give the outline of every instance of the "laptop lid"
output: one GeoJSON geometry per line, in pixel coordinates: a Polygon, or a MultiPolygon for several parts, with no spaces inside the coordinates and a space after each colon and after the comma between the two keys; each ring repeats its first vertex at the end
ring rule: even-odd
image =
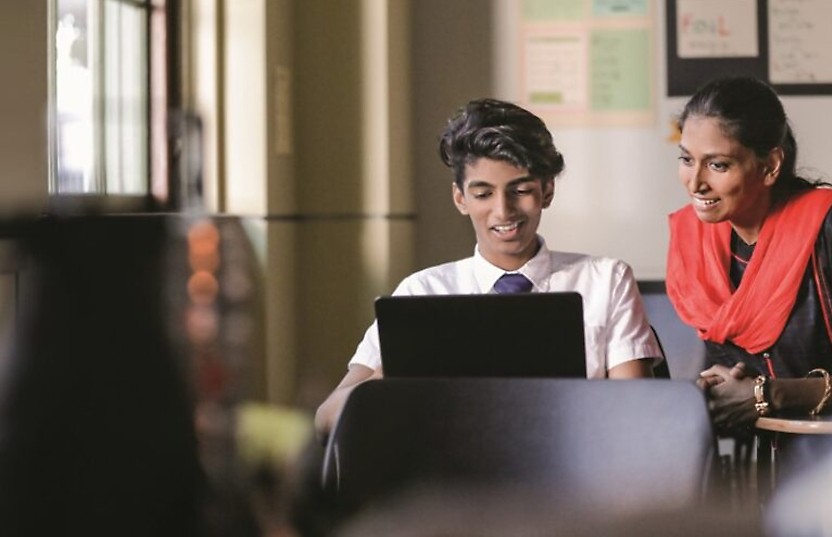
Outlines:
{"type": "Polygon", "coordinates": [[[576,292],[544,293],[407,296],[384,296],[376,299],[375,307],[384,377],[586,377],[582,296],[576,292]]]}

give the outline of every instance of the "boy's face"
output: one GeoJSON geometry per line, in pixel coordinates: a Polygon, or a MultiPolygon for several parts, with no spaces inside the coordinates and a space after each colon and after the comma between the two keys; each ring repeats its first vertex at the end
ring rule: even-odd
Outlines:
{"type": "Polygon", "coordinates": [[[470,216],[474,228],[480,252],[486,260],[505,270],[516,270],[536,254],[538,246],[536,235],[543,209],[550,205],[554,192],[554,180],[543,182],[530,176],[525,168],[519,168],[507,162],[482,158],[466,166],[462,191],[453,183],[453,200],[460,213],[470,216]]]}

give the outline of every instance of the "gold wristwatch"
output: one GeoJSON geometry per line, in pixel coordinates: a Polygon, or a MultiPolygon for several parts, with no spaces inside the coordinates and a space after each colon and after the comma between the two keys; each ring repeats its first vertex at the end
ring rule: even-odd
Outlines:
{"type": "Polygon", "coordinates": [[[768,378],[760,374],[754,381],[754,386],[755,408],[760,416],[765,416],[769,414],[771,409],[768,400],[768,378]]]}

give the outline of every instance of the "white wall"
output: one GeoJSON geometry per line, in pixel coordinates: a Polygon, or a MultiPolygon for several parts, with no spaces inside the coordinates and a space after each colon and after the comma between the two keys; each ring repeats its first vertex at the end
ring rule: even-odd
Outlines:
{"type": "MultiPolygon", "coordinates": [[[[664,1],[654,0],[654,86],[657,96],[655,125],[643,128],[568,128],[550,124],[556,145],[564,155],[567,169],[558,181],[553,206],[545,214],[540,228],[549,246],[558,249],[618,257],[630,263],[638,279],[663,279],[668,236],[666,214],[686,204],[686,195],[676,176],[678,150],[675,141],[670,140],[673,119],[684,105],[685,98],[667,98],[664,1]]],[[[826,178],[832,173],[832,158],[824,118],[832,117],[832,97],[784,97],[783,101],[794,128],[799,146],[799,165],[824,170],[826,178]]],[[[516,62],[519,57],[518,10],[515,0],[494,0],[495,20],[501,21],[495,32],[495,84],[497,96],[514,101],[519,99],[516,62]]]]}

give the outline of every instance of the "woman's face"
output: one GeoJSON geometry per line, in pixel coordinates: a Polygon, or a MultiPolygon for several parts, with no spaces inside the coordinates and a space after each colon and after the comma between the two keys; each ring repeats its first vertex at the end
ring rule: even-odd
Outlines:
{"type": "Polygon", "coordinates": [[[773,154],[765,161],[758,158],[753,151],[725,134],[718,120],[710,117],[690,116],[685,122],[681,135],[678,174],[690,197],[695,213],[701,221],[711,223],[729,221],[740,237],[748,244],[755,243],[760,229],[771,204],[771,188],[779,174],[780,153],[773,154]]]}

